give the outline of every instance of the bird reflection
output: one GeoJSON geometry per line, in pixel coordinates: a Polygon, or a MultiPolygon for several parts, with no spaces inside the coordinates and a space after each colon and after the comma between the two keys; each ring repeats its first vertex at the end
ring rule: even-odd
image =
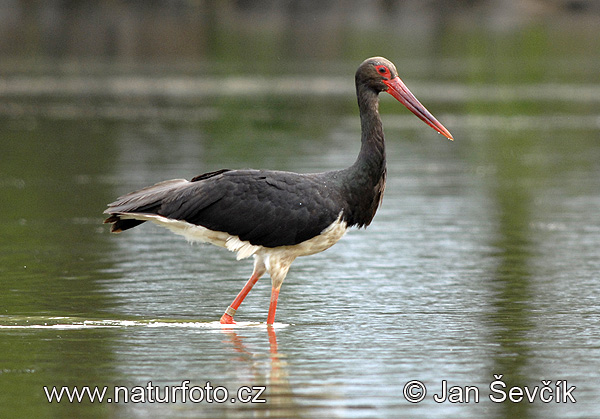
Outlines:
{"type": "MultiPolygon", "coordinates": [[[[223,342],[227,344],[236,355],[233,360],[241,363],[238,371],[247,378],[238,380],[240,384],[251,386],[265,386],[266,390],[260,398],[268,400],[264,405],[265,416],[269,416],[272,409],[277,409],[278,414],[285,410],[286,417],[297,417],[299,410],[298,406],[294,401],[294,396],[289,383],[287,363],[284,355],[279,352],[275,326],[268,325],[266,329],[266,339],[261,341],[268,344],[268,351],[263,350],[261,346],[256,346],[255,341],[249,342],[249,337],[238,334],[239,329],[231,328],[222,328],[222,332],[228,337],[223,342]]],[[[260,408],[258,405],[253,404],[253,409],[260,408]]]]}

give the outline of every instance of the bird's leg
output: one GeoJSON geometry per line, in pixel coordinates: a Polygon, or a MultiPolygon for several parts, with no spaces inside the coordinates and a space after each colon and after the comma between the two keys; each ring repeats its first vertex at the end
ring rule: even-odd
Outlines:
{"type": "Polygon", "coordinates": [[[277,288],[275,287],[272,288],[271,295],[269,310],[267,320],[267,325],[272,325],[274,322],[276,309],[277,307],[278,298],[281,286],[281,283],[277,288]]]}
{"type": "Polygon", "coordinates": [[[236,297],[232,303],[226,310],[220,320],[220,324],[235,324],[233,317],[236,311],[252,288],[258,280],[266,271],[265,265],[261,258],[255,257],[254,270],[252,275],[245,285],[236,297]]]}
{"type": "Polygon", "coordinates": [[[258,280],[261,277],[253,274],[239,293],[232,303],[226,310],[220,320],[220,324],[234,324],[233,316],[240,305],[244,299],[258,280]]]}
{"type": "Polygon", "coordinates": [[[272,287],[270,303],[267,321],[267,325],[272,325],[274,322],[277,305],[280,289],[289,269],[289,268],[295,257],[285,256],[271,256],[268,260],[268,270],[270,274],[272,282],[272,287]]]}

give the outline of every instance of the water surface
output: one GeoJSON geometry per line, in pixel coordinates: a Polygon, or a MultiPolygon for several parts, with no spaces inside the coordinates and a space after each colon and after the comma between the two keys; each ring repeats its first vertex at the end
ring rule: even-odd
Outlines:
{"type": "MultiPolygon", "coordinates": [[[[145,225],[115,237],[102,224],[102,209],[118,195],[165,179],[191,176],[221,168],[266,168],[310,172],[346,167],[358,153],[359,126],[352,86],[352,67],[344,62],[333,79],[294,73],[277,76],[278,88],[272,93],[264,75],[234,76],[238,95],[212,88],[214,75],[127,75],[129,90],[102,90],[123,82],[121,74],[89,74],[82,94],[80,78],[58,77],[49,70],[36,92],[28,82],[5,89],[0,128],[1,157],[0,196],[3,203],[0,250],[0,412],[6,417],[298,417],[557,418],[598,416],[600,355],[599,221],[600,205],[600,107],[598,79],[583,67],[558,66],[550,81],[548,68],[535,81],[522,77],[516,85],[490,77],[461,66],[452,57],[434,59],[437,67],[452,69],[424,80],[409,70],[404,82],[451,131],[457,141],[447,141],[386,96],[381,106],[388,147],[388,183],[382,207],[368,230],[351,230],[342,241],[322,254],[296,260],[283,286],[274,330],[265,326],[270,290],[269,278],[262,279],[237,312],[238,327],[222,328],[216,322],[251,273],[251,260],[236,262],[234,253],[204,245],[191,245],[157,226],[145,225]],[[174,386],[186,380],[193,386],[223,386],[233,394],[240,386],[265,387],[264,403],[47,403],[43,386],[174,386]],[[496,373],[509,387],[539,386],[548,379],[555,393],[558,380],[575,386],[575,402],[493,403],[488,396],[496,373]],[[449,386],[478,387],[480,397],[464,403],[435,402],[445,379],[449,386]],[[402,393],[407,382],[421,381],[429,391],[421,403],[410,403],[402,393]]],[[[29,82],[40,76],[25,71],[19,77],[29,82]]]]}

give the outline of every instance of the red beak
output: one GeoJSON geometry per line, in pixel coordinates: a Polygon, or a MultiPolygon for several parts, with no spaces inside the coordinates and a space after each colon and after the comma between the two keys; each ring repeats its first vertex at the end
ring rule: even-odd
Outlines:
{"type": "Polygon", "coordinates": [[[448,139],[453,140],[452,136],[448,130],[427,110],[409,90],[399,77],[396,77],[390,80],[383,80],[383,83],[387,85],[389,89],[386,91],[399,101],[418,117],[438,132],[447,137],[448,139]]]}

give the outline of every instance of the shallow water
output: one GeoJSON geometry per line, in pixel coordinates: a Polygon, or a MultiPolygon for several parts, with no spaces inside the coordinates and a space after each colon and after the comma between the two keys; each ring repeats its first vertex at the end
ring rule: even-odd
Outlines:
{"type": "MultiPolygon", "coordinates": [[[[252,167],[311,172],[351,165],[358,151],[359,126],[350,72],[330,81],[292,74],[282,77],[275,92],[268,91],[263,77],[235,79],[241,98],[215,88],[201,95],[203,81],[192,83],[189,91],[177,87],[191,78],[178,75],[144,76],[128,90],[103,91],[103,87],[120,81],[103,74],[94,92],[95,75],[82,95],[80,80],[48,74],[39,84],[16,84],[1,110],[0,141],[3,148],[0,188],[3,209],[0,249],[0,411],[3,417],[317,417],[538,418],[595,417],[599,415],[600,343],[600,289],[598,285],[600,234],[600,104],[598,83],[583,68],[573,75],[579,83],[562,82],[566,69],[553,80],[510,86],[500,83],[470,83],[467,70],[451,80],[404,81],[457,138],[454,143],[446,141],[387,97],[381,106],[388,147],[388,182],[383,205],[368,230],[351,230],[342,241],[324,253],[296,260],[283,286],[274,329],[265,326],[271,284],[265,276],[237,312],[238,326],[223,328],[216,322],[251,273],[252,263],[222,249],[188,243],[155,226],[145,225],[118,236],[110,235],[101,214],[106,204],[122,193],[168,178],[188,177],[214,169],[252,167]],[[150,381],[164,397],[165,386],[180,386],[187,379],[197,399],[207,384],[229,390],[225,402],[130,403],[48,403],[42,386],[108,386],[146,387],[150,381]],[[502,395],[489,389],[499,374],[507,387],[550,387],[549,400],[494,403],[502,395]],[[411,403],[403,392],[412,380],[428,388],[423,402],[411,403]],[[453,389],[455,403],[436,400],[445,380],[448,386],[475,387],[468,393],[453,389]],[[260,403],[243,403],[235,397],[243,385],[260,403]],[[561,394],[572,385],[576,404],[561,394]]],[[[454,60],[441,60],[440,67],[452,67],[454,60]]],[[[40,75],[24,74],[31,81],[40,75]]]]}

